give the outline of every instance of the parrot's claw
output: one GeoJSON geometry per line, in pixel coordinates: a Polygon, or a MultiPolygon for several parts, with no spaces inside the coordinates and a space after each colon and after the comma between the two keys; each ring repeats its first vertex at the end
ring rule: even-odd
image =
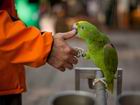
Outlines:
{"type": "Polygon", "coordinates": [[[107,86],[107,82],[106,84],[105,78],[95,78],[93,82],[93,86],[97,85],[96,84],[96,83],[101,82],[105,85],[106,88],[107,86]]]}
{"type": "Polygon", "coordinates": [[[86,51],[84,49],[77,47],[75,47],[75,49],[78,53],[76,57],[79,57],[77,58],[81,57],[85,57],[86,55],[86,51]]]}

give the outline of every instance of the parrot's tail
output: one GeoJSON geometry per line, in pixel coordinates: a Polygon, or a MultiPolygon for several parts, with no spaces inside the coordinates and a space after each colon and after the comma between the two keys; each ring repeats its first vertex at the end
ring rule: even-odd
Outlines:
{"type": "Polygon", "coordinates": [[[112,80],[112,81],[107,83],[107,90],[111,92],[113,95],[114,85],[114,80],[112,80]]]}

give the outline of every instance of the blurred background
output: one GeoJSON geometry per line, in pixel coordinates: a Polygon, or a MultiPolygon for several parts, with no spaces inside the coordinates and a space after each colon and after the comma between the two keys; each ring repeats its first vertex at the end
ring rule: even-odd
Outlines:
{"type": "MultiPolygon", "coordinates": [[[[140,59],[140,0],[16,0],[16,7],[20,18],[24,21],[27,26],[31,26],[33,25],[37,27],[43,31],[49,31],[54,34],[58,32],[65,32],[71,30],[72,24],[79,20],[85,20],[89,21],[94,24],[102,31],[108,35],[112,41],[112,42],[116,47],[118,52],[119,62],[119,67],[123,68],[123,91],[136,91],[140,90],[140,59]]],[[[26,67],[27,81],[27,85],[28,91],[23,94],[23,105],[47,105],[47,98],[57,92],[67,90],[74,90],[74,70],[70,71],[68,70],[65,72],[61,72],[46,64],[38,69],[26,67]]],[[[86,46],[84,42],[76,37],[69,40],[68,39],[68,43],[73,47],[80,47],[86,49],[86,46]]],[[[89,61],[79,58],[79,63],[74,67],[94,67],[96,66],[89,61]]],[[[87,80],[82,86],[83,90],[87,90],[85,89],[88,88],[87,80]]],[[[114,105],[114,100],[111,100],[110,105],[114,105]]]]}

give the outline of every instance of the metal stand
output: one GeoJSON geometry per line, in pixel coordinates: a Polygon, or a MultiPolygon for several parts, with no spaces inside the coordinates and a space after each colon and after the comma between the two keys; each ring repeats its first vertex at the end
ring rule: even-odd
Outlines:
{"type": "MultiPolygon", "coordinates": [[[[107,105],[107,101],[105,100],[107,100],[105,87],[103,83],[101,82],[99,82],[95,84],[96,100],[97,104],[98,105],[107,105]]],[[[103,76],[101,72],[102,71],[97,70],[99,71],[96,71],[96,78],[102,78],[103,76]]]]}
{"type": "MultiPolygon", "coordinates": [[[[75,70],[75,88],[76,90],[80,90],[80,79],[84,79],[93,80],[96,78],[101,78],[103,77],[101,72],[99,68],[84,68],[76,67],[75,70]]],[[[106,92],[104,84],[102,82],[98,82],[97,84],[96,82],[95,89],[96,99],[97,105],[107,105],[106,92]]],[[[122,69],[120,68],[118,68],[118,70],[116,74],[117,74],[116,79],[117,79],[117,83],[116,86],[117,84],[116,93],[117,97],[120,93],[121,95],[122,89],[122,69]]],[[[93,87],[91,86],[90,85],[92,84],[90,84],[89,83],[89,87],[93,87]]]]}

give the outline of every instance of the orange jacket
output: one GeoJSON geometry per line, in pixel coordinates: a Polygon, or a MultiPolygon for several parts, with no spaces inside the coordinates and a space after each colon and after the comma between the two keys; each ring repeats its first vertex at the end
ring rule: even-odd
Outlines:
{"type": "Polygon", "coordinates": [[[52,37],[51,33],[47,32],[43,33],[43,35],[41,35],[41,33],[37,28],[33,27],[31,27],[27,28],[22,21],[18,20],[16,21],[12,21],[12,20],[7,12],[8,11],[1,10],[0,13],[0,95],[13,94],[20,93],[26,90],[25,80],[25,76],[24,65],[28,65],[33,67],[37,67],[42,65],[46,63],[46,60],[50,52],[52,43],[52,37]]]}

